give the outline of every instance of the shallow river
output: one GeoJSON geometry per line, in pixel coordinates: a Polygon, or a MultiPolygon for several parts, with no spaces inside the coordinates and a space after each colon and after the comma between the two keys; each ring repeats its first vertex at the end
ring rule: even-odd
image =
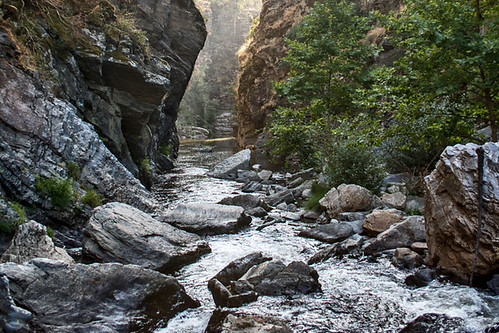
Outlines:
{"type": "MultiPolygon", "coordinates": [[[[404,286],[404,279],[410,272],[397,269],[385,257],[374,261],[362,259],[334,259],[312,266],[319,272],[323,293],[290,297],[274,297],[262,296],[255,302],[246,305],[235,310],[243,313],[275,316],[286,319],[294,332],[398,332],[409,321],[424,313],[441,313],[465,319],[466,332],[483,332],[484,328],[499,320],[499,297],[469,287],[435,281],[427,287],[414,289],[404,286]]],[[[290,221],[272,225],[258,232],[253,226],[235,235],[211,236],[207,238],[213,252],[203,257],[199,261],[180,270],[176,276],[191,296],[202,302],[200,308],[184,311],[171,320],[166,327],[156,331],[163,333],[203,333],[215,306],[207,286],[208,280],[229,263],[254,251],[261,251],[286,263],[297,260],[306,261],[326,244],[317,241],[296,236],[300,226],[290,221]]],[[[212,142],[195,142],[182,145],[178,165],[175,172],[164,176],[163,181],[156,185],[154,192],[157,198],[173,209],[180,202],[217,202],[223,198],[239,193],[240,183],[210,178],[204,175],[214,164],[233,153],[232,141],[216,141],[212,142]]]]}

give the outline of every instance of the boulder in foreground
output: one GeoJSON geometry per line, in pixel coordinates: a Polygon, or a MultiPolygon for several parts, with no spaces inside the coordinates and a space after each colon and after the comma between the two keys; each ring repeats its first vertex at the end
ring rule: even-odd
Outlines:
{"type": "Polygon", "coordinates": [[[200,304],[187,295],[183,287],[172,277],[134,265],[110,264],[68,264],[61,261],[46,259],[35,259],[26,264],[5,263],[0,265],[0,275],[7,277],[11,296],[15,303],[32,312],[33,320],[27,323],[29,330],[53,332],[108,332],[151,331],[159,325],[163,325],[176,314],[188,308],[195,307],[200,304]]]}
{"type": "Polygon", "coordinates": [[[128,205],[120,203],[110,203],[95,209],[84,232],[83,247],[84,255],[88,256],[102,262],[117,262],[125,264],[134,264],[163,272],[170,272],[196,260],[202,255],[211,251],[207,243],[198,236],[176,228],[168,224],[156,220],[149,215],[128,205]]]}

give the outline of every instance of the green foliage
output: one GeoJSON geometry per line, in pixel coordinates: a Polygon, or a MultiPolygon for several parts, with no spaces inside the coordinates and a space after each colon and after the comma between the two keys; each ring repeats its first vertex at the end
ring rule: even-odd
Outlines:
{"type": "Polygon", "coordinates": [[[67,162],[66,165],[68,176],[68,178],[70,178],[76,181],[78,181],[80,178],[80,167],[78,163],[74,162],[67,162]]]}
{"type": "Polygon", "coordinates": [[[330,184],[335,187],[343,183],[350,184],[356,184],[364,187],[374,192],[377,191],[382,180],[386,174],[381,158],[375,153],[371,147],[357,145],[353,142],[345,141],[334,143],[332,153],[329,157],[326,169],[330,184]]]}
{"type": "Polygon", "coordinates": [[[88,189],[81,199],[81,202],[95,208],[96,207],[102,205],[103,199],[102,201],[102,197],[99,193],[92,189],[88,189]]]}
{"type": "Polygon", "coordinates": [[[67,208],[74,204],[76,200],[76,194],[73,180],[66,178],[57,177],[45,178],[37,177],[35,185],[38,192],[42,195],[50,199],[53,205],[56,207],[63,209],[67,208]]]}
{"type": "Polygon", "coordinates": [[[353,118],[363,110],[355,102],[358,98],[359,92],[369,86],[369,61],[377,52],[377,46],[360,42],[372,27],[370,20],[359,15],[360,9],[355,3],[348,1],[329,0],[316,3],[302,23],[293,30],[294,39],[287,39],[289,51],[284,61],[290,68],[288,79],[275,83],[275,90],[288,104],[284,107],[277,108],[271,117],[270,132],[274,135],[270,142],[274,149],[274,154],[283,157],[296,155],[304,166],[321,166],[330,154],[334,143],[337,139],[334,130],[343,119],[353,118]]]}
{"type": "Polygon", "coordinates": [[[52,228],[48,226],[46,226],[46,230],[47,234],[50,238],[54,239],[54,232],[52,228]]]}
{"type": "Polygon", "coordinates": [[[421,211],[418,207],[413,207],[406,209],[405,212],[408,216],[421,215],[423,215],[421,211]]]}
{"type": "Polygon", "coordinates": [[[331,187],[325,184],[314,182],[312,185],[310,198],[308,198],[305,204],[305,208],[309,210],[314,210],[318,211],[320,210],[320,206],[319,202],[331,188],[331,187]]]}
{"type": "Polygon", "coordinates": [[[0,220],[0,234],[8,235],[11,236],[15,233],[19,226],[27,221],[27,216],[26,212],[24,208],[20,203],[14,201],[9,203],[10,207],[15,210],[18,216],[15,218],[8,219],[6,218],[0,220]]]}
{"type": "Polygon", "coordinates": [[[139,167],[141,171],[145,172],[149,172],[148,173],[152,171],[152,168],[150,164],[150,159],[148,158],[143,158],[145,159],[141,160],[139,167]]]}

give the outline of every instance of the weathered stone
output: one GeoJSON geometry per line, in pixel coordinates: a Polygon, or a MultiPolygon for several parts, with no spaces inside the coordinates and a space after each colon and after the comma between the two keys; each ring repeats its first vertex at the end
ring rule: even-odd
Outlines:
{"type": "Polygon", "coordinates": [[[365,234],[371,236],[375,236],[382,232],[386,230],[392,225],[399,222],[405,218],[405,212],[394,209],[388,209],[384,210],[380,209],[376,209],[370,214],[366,216],[363,222],[362,227],[365,234]]]}
{"type": "Polygon", "coordinates": [[[438,314],[428,313],[419,316],[405,327],[398,333],[408,333],[431,332],[459,332],[459,330],[463,325],[463,319],[453,317],[449,317],[443,314],[438,314]]]}
{"type": "Polygon", "coordinates": [[[0,264],[0,274],[8,278],[12,297],[17,304],[21,304],[32,312],[36,323],[42,331],[55,332],[69,332],[82,331],[91,332],[148,331],[171,318],[176,314],[188,308],[199,306],[199,303],[187,295],[183,287],[173,278],[160,273],[133,265],[111,264],[95,264],[89,265],[73,264],[47,259],[35,259],[24,265],[9,263],[0,264]]]}
{"type": "Polygon", "coordinates": [[[434,269],[428,268],[424,268],[420,269],[415,273],[406,277],[405,282],[408,286],[419,287],[423,287],[429,285],[433,280],[437,278],[437,275],[434,269]]]}
{"type": "Polygon", "coordinates": [[[238,170],[236,180],[239,182],[256,181],[260,181],[260,179],[256,172],[251,170],[238,170]]]}
{"type": "Polygon", "coordinates": [[[339,243],[332,245],[328,246],[315,254],[309,259],[308,263],[309,265],[325,261],[330,258],[334,256],[341,257],[347,255],[354,257],[358,257],[362,254],[361,247],[365,241],[365,237],[361,236],[357,234],[355,234],[350,237],[339,243]]]}
{"type": "Polygon", "coordinates": [[[287,267],[272,278],[266,278],[259,284],[254,287],[259,294],[273,296],[284,295],[307,294],[321,291],[321,286],[318,280],[318,275],[317,271],[306,264],[302,262],[294,261],[287,266],[287,267]]]}
{"type": "Polygon", "coordinates": [[[390,174],[385,177],[382,181],[381,185],[385,187],[387,187],[393,185],[405,184],[409,182],[410,181],[412,176],[410,174],[406,173],[400,173],[396,174],[390,174]]]}
{"type": "Polygon", "coordinates": [[[267,333],[292,333],[293,331],[288,327],[286,322],[282,319],[274,317],[254,315],[231,313],[217,309],[213,314],[211,318],[205,333],[246,333],[250,332],[267,333]]]}
{"type": "Polygon", "coordinates": [[[425,210],[427,241],[432,264],[436,265],[441,271],[467,283],[470,277],[473,264],[478,228],[478,168],[477,149],[481,147],[484,151],[483,206],[483,212],[481,236],[475,272],[475,277],[481,277],[489,275],[499,268],[499,244],[496,239],[499,234],[499,170],[499,143],[487,143],[482,146],[471,144],[447,147],[441,156],[434,171],[425,178],[425,210]]]}
{"type": "Polygon", "coordinates": [[[304,237],[316,239],[324,242],[333,243],[341,241],[351,236],[354,232],[352,226],[348,223],[328,223],[330,224],[320,225],[311,229],[302,230],[298,235],[304,237]]]}
{"type": "Polygon", "coordinates": [[[307,222],[314,222],[318,220],[321,215],[322,214],[314,210],[307,210],[303,215],[303,220],[307,222]]]}
{"type": "Polygon", "coordinates": [[[263,188],[263,184],[259,182],[254,181],[250,181],[244,185],[241,190],[244,192],[249,193],[257,192],[261,190],[263,188]]]}
{"type": "Polygon", "coordinates": [[[401,247],[409,247],[416,242],[422,242],[426,239],[424,218],[421,216],[411,216],[402,221],[395,224],[385,231],[378,235],[374,241],[370,243],[363,249],[366,254],[371,254],[389,249],[393,249],[401,247]]]}
{"type": "Polygon", "coordinates": [[[338,213],[337,219],[340,221],[351,221],[364,220],[367,215],[369,215],[369,213],[367,212],[343,212],[339,214],[338,213]]]}
{"type": "Polygon", "coordinates": [[[289,189],[285,189],[283,190],[266,197],[262,200],[270,206],[275,207],[281,203],[283,203],[283,202],[287,204],[291,203],[295,201],[295,199],[292,193],[289,189]]]}
{"type": "Polygon", "coordinates": [[[495,274],[492,279],[487,282],[487,286],[497,295],[499,295],[499,274],[495,274]]]}
{"type": "Polygon", "coordinates": [[[313,182],[311,180],[307,180],[297,187],[293,188],[292,191],[293,195],[296,197],[308,198],[306,191],[311,191],[312,186],[313,182]],[[304,195],[305,192],[305,197],[304,195]]]}
{"type": "Polygon", "coordinates": [[[10,244],[9,248],[3,254],[0,259],[0,262],[6,262],[23,263],[35,258],[46,258],[60,260],[69,263],[75,263],[73,259],[67,253],[64,249],[55,246],[51,238],[47,234],[47,229],[45,226],[34,221],[30,221],[21,225],[20,225],[15,235],[10,244]]]}
{"type": "Polygon", "coordinates": [[[110,203],[95,209],[84,232],[83,247],[84,254],[103,262],[117,262],[125,264],[134,264],[163,272],[170,272],[196,260],[203,254],[210,252],[208,244],[195,235],[176,228],[166,223],[159,222],[147,214],[125,204],[117,203],[110,203]]]}
{"type": "Polygon", "coordinates": [[[223,199],[218,204],[237,206],[243,207],[245,210],[249,210],[257,207],[261,207],[265,206],[263,201],[261,200],[259,196],[251,194],[243,194],[232,197],[228,197],[223,199]]]}
{"type": "Polygon", "coordinates": [[[407,196],[406,206],[405,209],[406,211],[415,213],[419,215],[421,215],[424,211],[424,197],[412,196],[407,196]]]}
{"type": "Polygon", "coordinates": [[[251,150],[245,149],[231,156],[230,157],[214,166],[212,170],[207,173],[208,176],[219,178],[235,179],[237,176],[237,170],[249,170],[250,166],[251,150]]]}
{"type": "Polygon", "coordinates": [[[423,263],[423,259],[420,255],[408,248],[397,248],[394,253],[394,255],[392,258],[392,263],[396,266],[403,268],[412,269],[421,266],[423,263]]]}
{"type": "Polygon", "coordinates": [[[235,281],[239,279],[251,268],[264,262],[271,260],[273,258],[266,257],[260,252],[254,252],[231,262],[218,273],[213,278],[218,280],[223,284],[227,286],[229,285],[230,281],[235,281]]]}
{"type": "Polygon", "coordinates": [[[428,248],[427,243],[423,242],[416,242],[411,245],[411,249],[417,253],[421,255],[424,255],[428,250],[428,248]]]}
{"type": "Polygon", "coordinates": [[[350,184],[351,185],[342,184],[336,188],[332,188],[319,202],[322,207],[327,210],[328,214],[332,217],[337,217],[339,213],[346,212],[365,211],[373,208],[373,197],[369,190],[358,185],[350,184]]]}
{"type": "Polygon", "coordinates": [[[383,203],[387,206],[391,208],[400,209],[405,209],[406,205],[407,198],[403,193],[399,192],[394,192],[396,193],[385,193],[383,194],[381,199],[383,203]]]}
{"type": "Polygon", "coordinates": [[[266,278],[271,279],[273,278],[287,266],[281,261],[276,259],[272,259],[272,260],[264,262],[258,265],[251,267],[240,279],[245,280],[255,286],[259,284],[266,278]]]}
{"type": "Polygon", "coordinates": [[[251,302],[256,301],[258,297],[257,293],[253,291],[249,291],[237,294],[233,294],[226,286],[216,279],[210,279],[208,283],[208,287],[213,297],[215,304],[219,307],[239,307],[247,303],[251,302]]]}
{"type": "Polygon", "coordinates": [[[178,205],[174,210],[167,213],[163,216],[164,221],[168,222],[181,229],[203,235],[230,233],[236,233],[244,227],[251,223],[251,217],[246,215],[242,207],[217,204],[201,203],[188,203],[178,205]]]}
{"type": "Polygon", "coordinates": [[[266,216],[267,215],[267,211],[262,207],[257,207],[246,211],[247,214],[251,216],[258,217],[260,217],[261,218],[266,216]]]}
{"type": "Polygon", "coordinates": [[[34,331],[34,327],[30,327],[33,315],[30,311],[17,306],[12,298],[9,286],[9,279],[5,276],[0,276],[0,328],[5,332],[27,332],[34,331]]]}
{"type": "Polygon", "coordinates": [[[268,170],[263,170],[259,172],[258,175],[260,179],[266,181],[264,180],[268,180],[270,179],[272,175],[272,171],[268,170]]]}

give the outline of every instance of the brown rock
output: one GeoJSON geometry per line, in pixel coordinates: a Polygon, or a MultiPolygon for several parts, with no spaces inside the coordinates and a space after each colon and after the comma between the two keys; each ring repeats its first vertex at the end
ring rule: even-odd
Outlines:
{"type": "Polygon", "coordinates": [[[392,225],[404,219],[405,217],[405,213],[399,210],[393,209],[382,210],[380,209],[376,209],[370,214],[366,216],[362,225],[363,232],[367,235],[371,236],[375,236],[380,233],[388,229],[392,225]]]}
{"type": "MultiPolygon", "coordinates": [[[[450,146],[443,152],[435,170],[425,178],[425,211],[427,242],[432,263],[445,273],[449,274],[466,283],[470,278],[472,269],[478,230],[478,160],[476,151],[480,146],[473,144],[450,146]]],[[[499,143],[486,143],[483,147],[485,152],[483,198],[483,222],[475,273],[475,277],[487,276],[499,268],[499,244],[498,240],[499,228],[499,143]]]]}
{"type": "Polygon", "coordinates": [[[394,192],[396,193],[387,193],[383,194],[381,199],[384,204],[391,208],[400,209],[405,209],[406,205],[407,198],[403,193],[399,192],[394,192]]]}
{"type": "Polygon", "coordinates": [[[337,188],[333,188],[319,201],[320,205],[324,208],[331,217],[336,217],[339,213],[346,212],[365,211],[373,208],[373,197],[369,190],[358,185],[350,184],[342,184],[337,188]]]}

